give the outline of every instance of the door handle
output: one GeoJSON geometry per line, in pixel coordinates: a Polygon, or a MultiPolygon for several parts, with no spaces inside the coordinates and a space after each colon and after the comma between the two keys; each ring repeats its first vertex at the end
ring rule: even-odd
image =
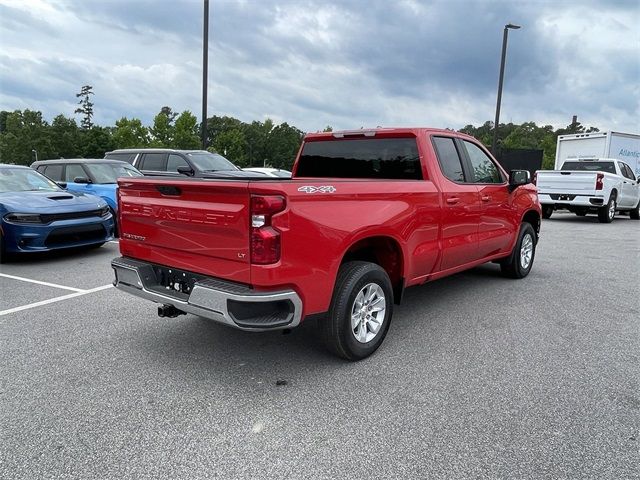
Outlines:
{"type": "Polygon", "coordinates": [[[458,203],[460,199],[457,197],[450,197],[446,199],[446,203],[451,205],[456,204],[458,203]]]}
{"type": "Polygon", "coordinates": [[[482,195],[481,199],[483,202],[487,202],[491,200],[491,196],[487,195],[483,196],[482,195]]]}

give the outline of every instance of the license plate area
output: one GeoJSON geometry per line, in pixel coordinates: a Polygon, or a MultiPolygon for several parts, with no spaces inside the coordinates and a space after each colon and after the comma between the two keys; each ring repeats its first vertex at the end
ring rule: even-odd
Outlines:
{"type": "Polygon", "coordinates": [[[155,265],[154,264],[153,269],[156,280],[156,284],[155,287],[177,294],[190,295],[196,282],[206,277],[200,275],[178,269],[155,265]]]}

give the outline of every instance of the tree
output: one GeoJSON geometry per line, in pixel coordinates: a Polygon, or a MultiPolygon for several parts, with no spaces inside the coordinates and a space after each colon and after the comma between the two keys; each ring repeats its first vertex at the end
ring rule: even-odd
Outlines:
{"type": "Polygon", "coordinates": [[[172,147],[179,149],[198,149],[201,145],[198,135],[198,131],[197,118],[189,111],[184,111],[176,118],[175,125],[173,143],[172,147]]]}
{"type": "Polygon", "coordinates": [[[267,160],[270,166],[277,168],[291,169],[300,146],[304,133],[298,129],[289,125],[285,122],[273,128],[269,134],[267,144],[267,160]]]}
{"type": "Polygon", "coordinates": [[[239,128],[234,128],[220,133],[216,136],[212,146],[214,150],[227,158],[239,167],[244,167],[248,166],[248,157],[246,153],[247,147],[247,143],[243,131],[239,128]]]}
{"type": "Polygon", "coordinates": [[[80,136],[80,131],[75,119],[65,117],[61,114],[54,118],[49,129],[49,133],[55,157],[58,158],[73,158],[81,155],[81,144],[82,140],[80,136]]]}
{"type": "Polygon", "coordinates": [[[92,90],[94,88],[90,85],[83,85],[80,92],[76,94],[76,97],[80,99],[77,103],[81,106],[77,108],[74,113],[79,113],[83,115],[81,122],[82,128],[86,130],[91,128],[93,125],[92,121],[93,113],[93,108],[94,104],[90,101],[90,96],[94,94],[92,90]]]}
{"type": "Polygon", "coordinates": [[[323,130],[323,132],[332,132],[333,130],[333,128],[329,125],[327,125],[323,130]]]}
{"type": "Polygon", "coordinates": [[[120,120],[116,121],[116,125],[112,137],[115,148],[134,148],[147,147],[149,143],[148,133],[148,129],[144,127],[139,119],[135,118],[129,119],[123,116],[120,120]]]}
{"type": "Polygon", "coordinates": [[[30,165],[36,158],[40,159],[55,158],[55,153],[51,143],[51,137],[48,123],[43,120],[41,111],[17,110],[6,116],[5,129],[0,136],[0,163],[12,163],[22,165],[30,165]]]}
{"type": "Polygon", "coordinates": [[[81,131],[81,155],[85,158],[104,158],[105,153],[114,149],[117,148],[113,138],[113,127],[105,127],[95,126],[86,131],[81,131]]]}
{"type": "Polygon", "coordinates": [[[151,137],[150,145],[156,147],[171,147],[173,143],[173,139],[175,131],[174,125],[172,125],[173,119],[175,118],[176,114],[172,112],[170,107],[163,107],[159,113],[154,118],[153,125],[149,130],[151,137]]]}

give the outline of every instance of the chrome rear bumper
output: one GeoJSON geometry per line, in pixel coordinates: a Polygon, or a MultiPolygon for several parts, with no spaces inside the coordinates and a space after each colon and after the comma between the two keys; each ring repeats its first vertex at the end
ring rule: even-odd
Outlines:
{"type": "Polygon", "coordinates": [[[178,292],[160,284],[157,277],[157,268],[166,268],[124,257],[120,257],[113,260],[111,264],[115,274],[114,287],[136,296],[164,305],[170,305],[183,312],[194,314],[240,329],[255,331],[291,328],[300,324],[303,303],[297,293],[292,290],[269,292],[256,291],[244,285],[201,275],[193,274],[196,279],[189,294],[178,292]]]}

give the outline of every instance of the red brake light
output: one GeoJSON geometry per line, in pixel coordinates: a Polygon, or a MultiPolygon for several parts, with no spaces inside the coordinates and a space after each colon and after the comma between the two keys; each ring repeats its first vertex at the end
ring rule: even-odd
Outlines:
{"type": "Polygon", "coordinates": [[[280,258],[281,250],[280,232],[279,232],[271,226],[271,217],[285,209],[285,197],[272,195],[268,196],[254,195],[251,199],[251,262],[255,264],[272,264],[278,262],[280,258]]]}
{"type": "Polygon", "coordinates": [[[595,190],[603,190],[603,184],[604,174],[602,173],[598,173],[597,175],[595,187],[595,190]]]}

